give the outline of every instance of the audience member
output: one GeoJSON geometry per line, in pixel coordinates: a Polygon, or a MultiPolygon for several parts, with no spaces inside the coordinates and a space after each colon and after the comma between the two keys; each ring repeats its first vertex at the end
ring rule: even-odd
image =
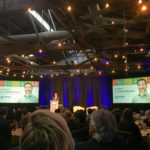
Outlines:
{"type": "Polygon", "coordinates": [[[31,114],[31,115],[23,133],[20,140],[20,150],[74,150],[74,142],[71,135],[66,123],[64,119],[60,116],[54,113],[52,113],[46,110],[38,110],[31,114]]]}
{"type": "Polygon", "coordinates": [[[7,116],[7,107],[0,107],[0,149],[3,150],[7,150],[9,148],[11,140],[11,131],[10,122],[6,120],[7,116]]]}
{"type": "Polygon", "coordinates": [[[144,122],[148,128],[149,126],[150,128],[150,110],[148,110],[145,112],[145,115],[146,119],[145,117],[144,122]]]}
{"type": "Polygon", "coordinates": [[[76,146],[76,150],[116,150],[117,148],[116,144],[113,143],[113,141],[115,137],[117,129],[117,125],[114,117],[110,111],[102,109],[97,111],[96,111],[92,113],[90,121],[90,127],[89,131],[92,137],[89,141],[77,143],[76,146]]]}
{"type": "Polygon", "coordinates": [[[131,109],[127,108],[123,111],[122,119],[123,119],[120,123],[118,127],[120,131],[124,131],[128,132],[132,134],[132,139],[131,143],[129,143],[132,148],[133,149],[137,149],[135,150],[141,149],[142,145],[142,137],[140,131],[138,127],[134,122],[131,109]]]}

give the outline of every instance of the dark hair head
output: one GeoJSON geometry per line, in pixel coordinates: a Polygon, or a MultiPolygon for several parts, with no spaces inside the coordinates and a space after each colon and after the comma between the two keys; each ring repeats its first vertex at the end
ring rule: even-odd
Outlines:
{"type": "Polygon", "coordinates": [[[32,85],[30,86],[33,87],[32,83],[31,83],[28,82],[24,84],[24,87],[28,84],[32,85]]]}
{"type": "Polygon", "coordinates": [[[0,116],[3,116],[7,114],[8,110],[8,108],[6,107],[0,107],[0,116]]]}
{"type": "Polygon", "coordinates": [[[144,79],[140,79],[137,81],[137,85],[140,81],[144,81],[146,85],[147,83],[148,82],[144,79]]]}
{"type": "Polygon", "coordinates": [[[123,121],[130,121],[131,122],[132,121],[133,122],[132,110],[128,108],[125,108],[123,112],[123,121]]]}

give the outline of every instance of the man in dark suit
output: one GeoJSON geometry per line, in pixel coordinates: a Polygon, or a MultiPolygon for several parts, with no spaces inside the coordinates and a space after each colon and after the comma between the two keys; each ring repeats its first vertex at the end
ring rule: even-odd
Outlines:
{"type": "Polygon", "coordinates": [[[11,131],[10,122],[6,120],[7,114],[7,107],[0,107],[0,149],[4,150],[8,150],[9,146],[10,146],[11,138],[11,131]]]}

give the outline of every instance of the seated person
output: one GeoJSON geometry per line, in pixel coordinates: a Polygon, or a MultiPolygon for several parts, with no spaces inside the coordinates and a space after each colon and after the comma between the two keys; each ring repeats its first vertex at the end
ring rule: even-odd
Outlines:
{"type": "Polygon", "coordinates": [[[148,128],[149,126],[150,128],[150,110],[148,110],[145,112],[146,118],[145,117],[144,122],[148,128]]]}
{"type": "Polygon", "coordinates": [[[114,117],[112,113],[107,110],[101,109],[96,111],[91,114],[90,124],[89,131],[92,137],[89,141],[76,143],[76,150],[118,150],[118,147],[113,142],[116,135],[117,129],[117,124],[114,117]]]}
{"type": "Polygon", "coordinates": [[[68,128],[65,120],[60,116],[54,113],[52,113],[46,110],[40,110],[33,112],[28,120],[28,122],[20,139],[20,150],[74,150],[74,141],[68,128]]]}
{"type": "Polygon", "coordinates": [[[8,150],[8,149],[10,145],[11,139],[11,129],[10,122],[6,120],[7,116],[7,108],[5,107],[0,107],[0,149],[4,150],[8,150]]]}

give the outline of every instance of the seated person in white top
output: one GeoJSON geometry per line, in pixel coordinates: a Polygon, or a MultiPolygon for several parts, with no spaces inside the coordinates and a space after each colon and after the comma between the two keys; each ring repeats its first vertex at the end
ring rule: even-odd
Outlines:
{"type": "Polygon", "coordinates": [[[137,81],[138,91],[139,89],[139,94],[135,95],[132,99],[132,103],[150,103],[150,94],[147,93],[147,81],[144,79],[140,79],[137,81]]]}
{"type": "Polygon", "coordinates": [[[24,102],[25,103],[33,103],[38,102],[38,98],[32,94],[33,86],[31,83],[25,83],[24,85],[24,89],[25,93],[24,97],[23,97],[18,100],[18,103],[24,102]]]}

